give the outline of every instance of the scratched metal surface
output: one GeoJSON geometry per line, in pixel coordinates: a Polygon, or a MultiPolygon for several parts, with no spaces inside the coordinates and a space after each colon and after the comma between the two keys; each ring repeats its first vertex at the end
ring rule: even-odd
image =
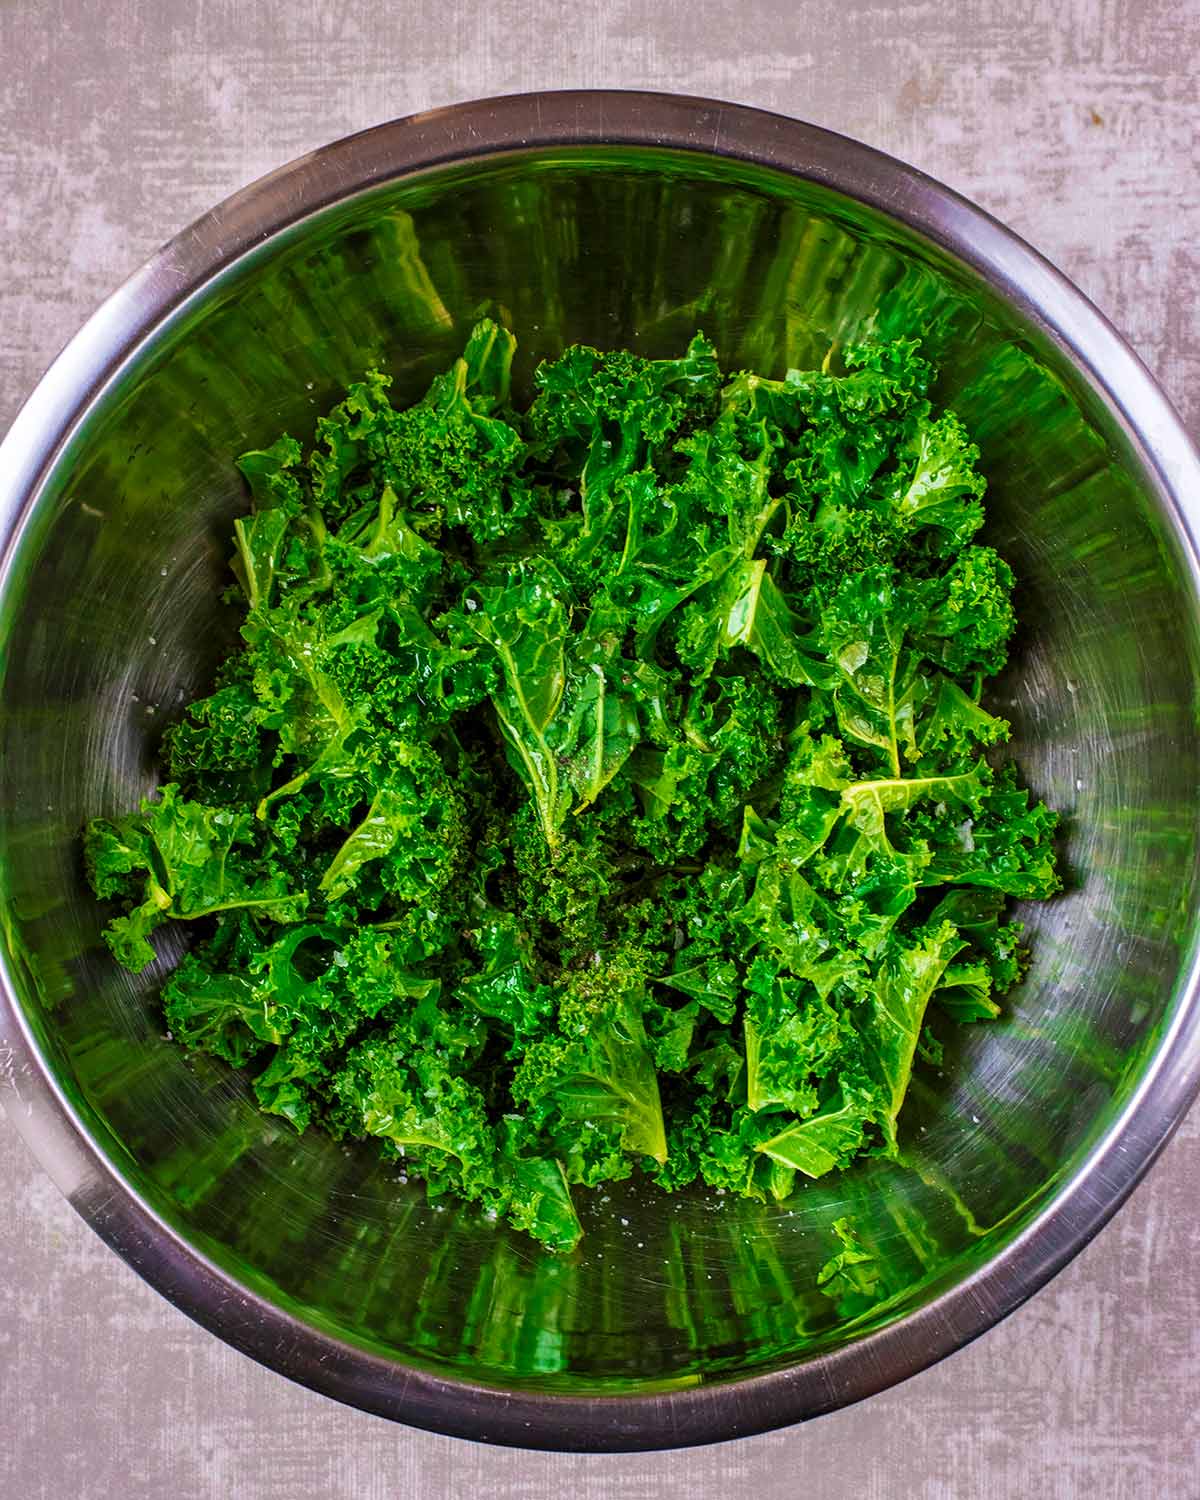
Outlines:
{"type": "MultiPolygon", "coordinates": [[[[785,0],[622,0],[562,19],[551,0],[359,0],[237,4],[225,0],[0,0],[0,431],[48,360],[96,302],[166,236],[249,178],[323,141],[398,113],[486,93],[538,87],[613,85],[680,88],[784,110],[861,137],[921,166],[986,205],[1051,256],[1113,317],[1162,380],[1195,432],[1200,426],[1200,226],[1195,76],[1200,57],[1200,16],[1194,0],[975,0],[937,5],[785,0]]],[[[972,1347],[895,1391],[801,1429],[680,1455],[580,1458],[491,1450],[389,1426],[294,1387],[229,1350],[163,1303],[78,1222],[0,1119],[0,1413],[0,1495],[32,1500],[235,1496],[239,1500],[378,1500],[396,1495],[532,1500],[566,1491],[584,1500],[722,1494],[737,1500],[1028,1497],[1196,1500],[1200,1495],[1200,1217],[1200,1121],[1194,1113],[1143,1187],[1100,1239],[1023,1311],[972,1347]]]]}

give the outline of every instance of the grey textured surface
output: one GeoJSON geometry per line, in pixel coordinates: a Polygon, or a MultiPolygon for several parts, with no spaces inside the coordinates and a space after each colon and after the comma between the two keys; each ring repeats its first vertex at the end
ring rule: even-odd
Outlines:
{"type": "MultiPolygon", "coordinates": [[[[1196,431],[1200,426],[1200,226],[1195,76],[1200,57],[1200,15],[1194,0],[1027,0],[885,5],[854,0],[622,1],[571,13],[545,0],[361,0],[236,4],[229,0],[0,0],[0,431],[53,353],[106,292],[160,241],[245,180],[325,140],[390,116],[479,94],[537,87],[611,85],[680,88],[777,108],[859,136],[921,166],[992,209],[1069,272],[1131,338],[1196,431]]],[[[441,1500],[478,1493],[502,1500],[726,1494],[735,1500],[1029,1497],[1194,1500],[1200,1496],[1200,1429],[1193,1395],[1200,1382],[1200,1119],[1194,1114],[1130,1205],[1081,1258],[1010,1322],[951,1360],[872,1402],[797,1430],[684,1454],[599,1460],[496,1451],[392,1427],[305,1393],[230,1351],[164,1304],[76,1220],[3,1121],[0,1138],[7,1210],[0,1218],[0,1495],[44,1500],[234,1496],[241,1500],[441,1500]]]]}

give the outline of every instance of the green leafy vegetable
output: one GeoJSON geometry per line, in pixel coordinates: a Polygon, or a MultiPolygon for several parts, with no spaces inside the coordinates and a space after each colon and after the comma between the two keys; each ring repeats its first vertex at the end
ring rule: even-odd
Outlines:
{"type": "MultiPolygon", "coordinates": [[[[724,377],[701,334],[677,360],[576,347],[538,368],[526,410],[510,395],[514,337],[487,320],[419,403],[397,410],[385,376],[371,372],[318,424],[311,453],[289,436],[239,459],[254,508],[234,525],[232,568],[246,608],[239,642],[208,696],[190,705],[163,739],[163,786],[136,811],[87,825],[85,859],[96,895],[117,905],[105,935],[117,960],[137,971],[155,959],[154,932],[184,921],[191,945],[163,985],[163,1009],[175,1039],[248,1071],[260,1106],[305,1129],[372,1141],[434,1195],[470,1201],[560,1251],[580,1238],[580,1189],[642,1171],[668,1191],[697,1182],[767,1200],[872,1153],[899,1154],[910,1078],[939,1047],[929,1025],[990,1021],[1027,962],[1006,904],[1055,892],[1054,815],[1030,797],[999,752],[1009,728],[980,702],[983,683],[1003,665],[1014,625],[1011,570],[976,534],[984,519],[978,451],[957,417],[930,404],[931,371],[911,340],[846,349],[839,370],[724,377]]],[[[822,1282],[850,1305],[876,1295],[873,1261],[845,1222],[822,1282]]]]}

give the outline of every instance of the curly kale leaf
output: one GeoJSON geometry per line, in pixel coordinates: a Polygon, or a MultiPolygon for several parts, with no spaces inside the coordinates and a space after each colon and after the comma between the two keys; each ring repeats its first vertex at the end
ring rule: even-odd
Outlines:
{"type": "Polygon", "coordinates": [[[959,418],[950,411],[935,419],[921,422],[896,450],[897,477],[886,498],[903,527],[912,530],[931,526],[943,534],[943,547],[947,552],[963,548],[984,522],[982,499],[987,483],[976,468],[980,454],[959,418]]]}
{"type": "Polygon", "coordinates": [[[572,977],[560,1001],[557,1033],[529,1046],[513,1079],[513,1098],[533,1108],[552,1136],[569,1137],[582,1131],[613,1126],[623,1150],[663,1161],[666,1156],[664,1125],[656,1072],[646,1036],[642,1012],[646,984],[637,967],[618,954],[572,977]]]}
{"type": "Polygon", "coordinates": [[[825,1107],[791,1124],[756,1146],[756,1150],[783,1167],[813,1179],[848,1166],[863,1146],[869,1126],[879,1118],[880,1101],[876,1092],[869,1089],[857,1089],[852,1085],[842,1089],[825,1107]]]}
{"type": "MultiPolygon", "coordinates": [[[[580,1240],[579,1190],[642,1172],[666,1191],[705,1187],[770,1201],[874,1152],[898,1158],[913,1076],[940,1053],[926,1018],[973,1025],[993,1020],[1030,960],[1008,905],[1056,891],[1055,821],[1003,758],[1008,725],[987,707],[986,683],[1005,663],[1015,626],[1012,570],[977,534],[984,518],[982,457],[958,416],[932,404],[933,370],[911,338],[833,349],[822,370],[721,374],[714,349],[700,333],[676,359],[574,346],[536,368],[528,407],[513,400],[514,336],[486,318],[414,405],[393,404],[391,378],[370,370],[318,424],[309,449],[288,435],[239,459],[252,507],[233,527],[232,599],[244,608],[239,642],[207,694],[185,709],[163,739],[164,786],[136,812],[87,825],[85,863],[96,895],[118,905],[105,935],[116,958],[135,971],[155,957],[151,934],[177,919],[188,947],[161,990],[173,1038],[245,1071],[262,1110],[384,1153],[435,1197],[464,1200],[563,1253],[580,1240]]],[[[821,1284],[847,1310],[879,1300],[873,1259],[844,1221],[821,1284]]]]}
{"type": "Polygon", "coordinates": [[[779,974],[776,964],[759,958],[751,965],[746,982],[745,1031],[747,1106],[754,1112],[777,1106],[801,1118],[812,1114],[820,1103],[820,1083],[836,1070],[846,1043],[842,1015],[817,989],[796,978],[779,974]]]}
{"type": "Polygon", "coordinates": [[[94,819],[86,827],[84,848],[88,877],[98,896],[120,899],[127,910],[109,923],[104,935],[115,957],[129,969],[139,971],[156,958],[148,936],[169,919],[193,921],[237,908],[254,908],[275,922],[297,921],[307,905],[307,893],[292,890],[286,877],[273,868],[248,812],[204,806],[181,798],[177,784],[160,787],[158,798],[143,800],[139,812],[116,820],[94,819]]]}
{"type": "Polygon", "coordinates": [[[897,1120],[909,1083],[927,1006],[952,959],[962,950],[964,944],[955,927],[948,921],[906,944],[895,943],[880,964],[869,1004],[869,1021],[864,1030],[864,1043],[870,1072],[883,1091],[883,1106],[879,1121],[887,1149],[894,1154],[897,1148],[897,1120]]]}
{"type": "Polygon", "coordinates": [[[510,765],[527,787],[548,845],[557,847],[568,812],[580,812],[597,799],[641,739],[637,701],[641,695],[620,658],[622,616],[601,596],[580,631],[571,631],[569,612],[547,578],[534,576],[502,586],[482,587],[467,596],[463,608],[446,617],[452,637],[463,642],[476,638],[495,654],[499,683],[492,701],[510,765]]]}
{"type": "Polygon", "coordinates": [[[448,372],[436,378],[422,401],[399,412],[388,402],[389,378],[375,371],[351,388],[345,400],[317,424],[318,447],[309,461],[313,500],[325,519],[340,523],[387,486],[414,511],[422,534],[447,526],[464,528],[474,540],[485,544],[507,534],[526,517],[535,497],[519,472],[526,452],[517,429],[500,414],[507,406],[514,338],[486,319],[475,329],[464,352],[448,372]]]}

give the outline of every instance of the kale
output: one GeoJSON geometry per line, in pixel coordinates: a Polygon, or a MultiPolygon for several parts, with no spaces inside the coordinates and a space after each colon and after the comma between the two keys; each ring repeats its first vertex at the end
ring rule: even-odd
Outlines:
{"type": "MultiPolygon", "coordinates": [[[[118,905],[105,933],[115,958],[134,971],[154,960],[153,933],[167,921],[187,921],[193,942],[162,988],[166,1019],[176,1040],[248,1071],[259,1105],[295,1126],[375,1142],[437,1195],[469,1200],[561,1251],[578,1242],[577,1190],[642,1171],[667,1191],[693,1183],[776,1200],[868,1152],[897,1157],[912,1072],[937,1051],[929,1014],[966,1024],[991,1020],[1028,962],[1007,904],[1055,892],[1054,814],[1032,799],[1001,752],[1009,726],[981,703],[982,685],[1004,665],[1014,626],[1011,569],[977,534],[984,520],[979,454],[959,418],[929,400],[933,372],[911,340],[845,349],[840,370],[726,378],[701,334],[676,361],[576,347],[538,368],[526,410],[510,394],[513,336],[486,320],[416,406],[393,408],[386,377],[371,372],[320,422],[308,456],[291,436],[239,459],[254,506],[234,527],[233,571],[244,610],[240,642],[213,686],[164,736],[161,790],[136,811],[87,825],[85,864],[96,895],[118,905]]],[[[841,1223],[841,1250],[821,1273],[833,1294],[862,1299],[873,1291],[871,1259],[841,1223]]]]}

